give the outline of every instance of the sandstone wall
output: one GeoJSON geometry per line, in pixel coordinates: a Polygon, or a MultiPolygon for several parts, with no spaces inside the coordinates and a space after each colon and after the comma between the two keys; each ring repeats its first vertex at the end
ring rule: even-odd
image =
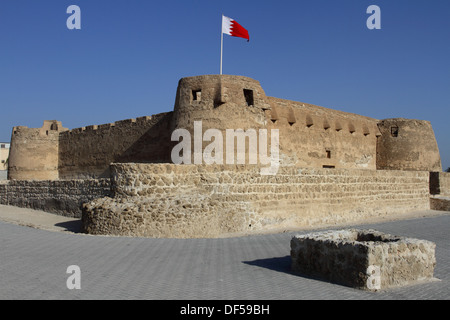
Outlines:
{"type": "Polygon", "coordinates": [[[441,195],[448,196],[450,197],[450,173],[445,172],[441,172],[440,175],[440,189],[441,195]]]}
{"type": "Polygon", "coordinates": [[[168,162],[170,158],[170,132],[169,128],[171,113],[165,113],[157,115],[119,121],[113,123],[101,125],[93,125],[68,131],[61,133],[59,141],[59,178],[64,179],[76,179],[105,178],[109,177],[109,165],[113,162],[168,162]]]}
{"type": "Polygon", "coordinates": [[[60,132],[68,129],[63,128],[61,122],[54,120],[45,120],[41,128],[29,128],[25,126],[20,126],[14,127],[12,131],[10,152],[8,166],[8,178],[22,180],[53,180],[58,179],[59,148],[58,143],[60,132]]]}
{"type": "Polygon", "coordinates": [[[22,180],[0,181],[0,204],[36,209],[71,217],[81,217],[81,208],[82,204],[96,198],[103,197],[111,195],[110,179],[100,179],[96,180],[52,180],[30,181],[22,180]]]}
{"type": "MultiPolygon", "coordinates": [[[[178,86],[173,119],[173,129],[179,128],[186,129],[192,133],[194,121],[202,121],[203,131],[211,128],[221,130],[224,137],[226,129],[267,129],[270,135],[271,129],[279,129],[280,157],[281,165],[292,165],[319,168],[326,167],[345,168],[376,169],[376,150],[377,138],[380,134],[377,124],[378,120],[371,118],[304,103],[281,99],[267,96],[258,81],[247,77],[226,75],[208,75],[181,79],[178,86]]],[[[208,144],[204,142],[203,147],[208,144]]]]}
{"type": "Polygon", "coordinates": [[[437,171],[442,171],[440,155],[435,135],[430,122],[422,120],[414,120],[398,118],[386,119],[379,122],[378,126],[382,135],[377,142],[377,169],[384,170],[402,170],[437,171]]]}
{"type": "Polygon", "coordinates": [[[433,195],[437,195],[446,196],[450,197],[450,173],[444,172],[431,172],[430,175],[430,193],[433,195]]]}
{"type": "Polygon", "coordinates": [[[356,169],[308,169],[296,167],[282,167],[275,176],[261,176],[258,168],[253,166],[208,166],[157,164],[112,164],[112,187],[116,198],[99,198],[84,205],[82,218],[85,232],[96,234],[104,234],[157,237],[217,237],[228,233],[311,226],[363,220],[367,218],[411,211],[430,209],[428,172],[377,171],[356,169]]]}
{"type": "Polygon", "coordinates": [[[381,135],[377,126],[378,120],[354,114],[339,111],[304,103],[269,97],[267,99],[271,106],[271,110],[266,111],[268,129],[280,129],[280,152],[285,155],[284,162],[298,166],[319,168],[328,167],[355,169],[376,169],[376,149],[377,137],[381,135]]]}

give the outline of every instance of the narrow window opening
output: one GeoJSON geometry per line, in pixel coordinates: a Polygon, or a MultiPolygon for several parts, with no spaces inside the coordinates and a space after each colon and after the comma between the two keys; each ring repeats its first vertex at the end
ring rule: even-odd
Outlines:
{"type": "Polygon", "coordinates": [[[391,126],[391,136],[394,137],[398,137],[399,128],[397,126],[393,126],[392,128],[391,126]]]}
{"type": "Polygon", "coordinates": [[[195,101],[201,101],[201,90],[199,89],[197,90],[192,90],[192,100],[195,101]]]}
{"type": "Polygon", "coordinates": [[[323,165],[323,168],[328,169],[333,169],[336,167],[332,165],[323,165]]]}
{"type": "Polygon", "coordinates": [[[246,100],[247,106],[253,106],[254,104],[253,90],[245,89],[243,89],[245,100],[246,100]]]}
{"type": "Polygon", "coordinates": [[[58,128],[57,124],[53,123],[50,128],[50,130],[54,130],[57,131],[58,129],[58,128]]]}
{"type": "Polygon", "coordinates": [[[46,130],[46,134],[48,137],[48,132],[50,131],[46,130]]]}
{"type": "Polygon", "coordinates": [[[328,159],[331,159],[331,151],[330,150],[326,150],[326,155],[328,159]]]}

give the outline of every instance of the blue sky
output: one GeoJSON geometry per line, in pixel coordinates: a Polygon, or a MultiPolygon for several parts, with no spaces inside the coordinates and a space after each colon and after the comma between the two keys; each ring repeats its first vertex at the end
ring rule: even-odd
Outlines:
{"type": "Polygon", "coordinates": [[[398,117],[431,121],[439,144],[444,169],[450,166],[450,127],[449,123],[450,93],[450,0],[276,0],[242,0],[238,1],[190,0],[155,1],[133,0],[1,0],[0,5],[0,141],[9,141],[13,125],[41,127],[43,120],[58,119],[69,129],[94,124],[100,124],[173,110],[177,82],[181,77],[219,73],[221,14],[233,18],[249,31],[250,41],[225,35],[223,73],[246,76],[259,80],[267,95],[314,104],[380,119],[398,117]],[[67,7],[73,4],[81,7],[81,30],[70,30],[66,27],[67,7]],[[370,30],[366,27],[367,7],[377,4],[381,10],[381,30],[370,30]]]}

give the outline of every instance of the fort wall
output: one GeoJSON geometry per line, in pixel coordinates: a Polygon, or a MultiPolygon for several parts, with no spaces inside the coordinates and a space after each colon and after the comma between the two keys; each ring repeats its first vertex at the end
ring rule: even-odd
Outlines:
{"type": "Polygon", "coordinates": [[[363,221],[367,218],[430,209],[428,172],[397,171],[380,171],[357,169],[316,169],[284,166],[273,176],[261,176],[257,166],[178,165],[168,164],[112,164],[112,187],[115,198],[105,197],[94,200],[84,205],[82,218],[84,229],[86,233],[155,237],[217,237],[236,232],[244,232],[287,228],[306,227],[356,221],[363,221]]]}
{"type": "MultiPolygon", "coordinates": [[[[225,137],[225,129],[267,129],[270,133],[272,129],[279,129],[279,134],[281,165],[294,165],[320,168],[324,167],[345,168],[376,169],[376,148],[377,138],[380,134],[377,124],[378,120],[371,118],[299,102],[292,101],[266,96],[258,81],[246,77],[225,75],[210,75],[184,78],[179,81],[174,111],[173,129],[181,128],[186,129],[193,133],[193,127],[194,121],[202,121],[203,130],[212,128],[220,130],[225,137]]],[[[208,144],[204,142],[203,147],[208,144]]]]}
{"type": "Polygon", "coordinates": [[[118,121],[108,124],[88,126],[71,130],[61,133],[59,140],[59,179],[77,179],[110,178],[109,165],[113,162],[168,162],[170,153],[170,140],[169,129],[171,113],[164,113],[156,115],[118,121]]]}
{"type": "Polygon", "coordinates": [[[444,172],[440,172],[440,190],[442,195],[450,197],[450,173],[444,172]]]}
{"type": "Polygon", "coordinates": [[[81,218],[82,204],[97,198],[111,195],[110,179],[94,179],[90,180],[51,180],[31,181],[22,180],[0,181],[0,204],[35,209],[58,214],[64,216],[81,218]]]}
{"type": "Polygon", "coordinates": [[[450,173],[444,172],[431,172],[430,175],[430,193],[433,195],[439,195],[447,197],[450,197],[450,173]]]}
{"type": "Polygon", "coordinates": [[[267,111],[268,128],[275,128],[280,130],[280,148],[289,159],[288,163],[303,167],[328,168],[367,169],[376,170],[376,146],[377,138],[380,134],[377,125],[378,120],[354,114],[342,112],[309,104],[269,97],[268,100],[272,108],[267,111]]]}
{"type": "MultiPolygon", "coordinates": [[[[172,132],[177,129],[186,129],[194,136],[194,122],[201,121],[203,135],[209,129],[217,129],[225,138],[227,129],[238,130],[267,130],[269,143],[273,128],[279,131],[280,166],[298,166],[310,168],[344,168],[348,169],[442,171],[438,147],[431,125],[428,121],[397,119],[380,120],[300,102],[291,101],[267,96],[258,81],[247,77],[227,75],[204,75],[180,79],[178,84],[173,112],[119,121],[109,124],[95,125],[69,130],[63,128],[60,122],[44,121],[44,127],[37,129],[15,126],[13,130],[9,168],[9,179],[88,179],[109,177],[109,164],[114,163],[172,163],[171,152],[177,141],[171,141],[172,132]]],[[[212,142],[202,139],[202,151],[212,142]]],[[[222,163],[227,163],[225,151],[222,163]]],[[[192,138],[191,150],[196,149],[192,138]]],[[[247,155],[250,147],[247,141],[246,148],[247,155]]]]}

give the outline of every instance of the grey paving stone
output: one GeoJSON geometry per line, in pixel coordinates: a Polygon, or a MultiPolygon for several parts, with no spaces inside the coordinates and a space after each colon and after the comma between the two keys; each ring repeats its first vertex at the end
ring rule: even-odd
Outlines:
{"type": "Polygon", "coordinates": [[[385,299],[450,299],[449,277],[450,273],[450,214],[433,217],[359,226],[354,227],[375,229],[383,232],[429,240],[435,242],[437,263],[435,273],[436,281],[374,293],[363,291],[293,274],[290,270],[290,240],[293,235],[303,232],[247,236],[235,238],[209,239],[166,239],[111,237],[61,233],[42,230],[0,222],[0,299],[92,299],[213,300],[217,299],[246,300],[284,300],[385,299]],[[65,283],[69,276],[66,272],[68,265],[78,265],[81,270],[81,289],[69,290],[65,283]]]}

